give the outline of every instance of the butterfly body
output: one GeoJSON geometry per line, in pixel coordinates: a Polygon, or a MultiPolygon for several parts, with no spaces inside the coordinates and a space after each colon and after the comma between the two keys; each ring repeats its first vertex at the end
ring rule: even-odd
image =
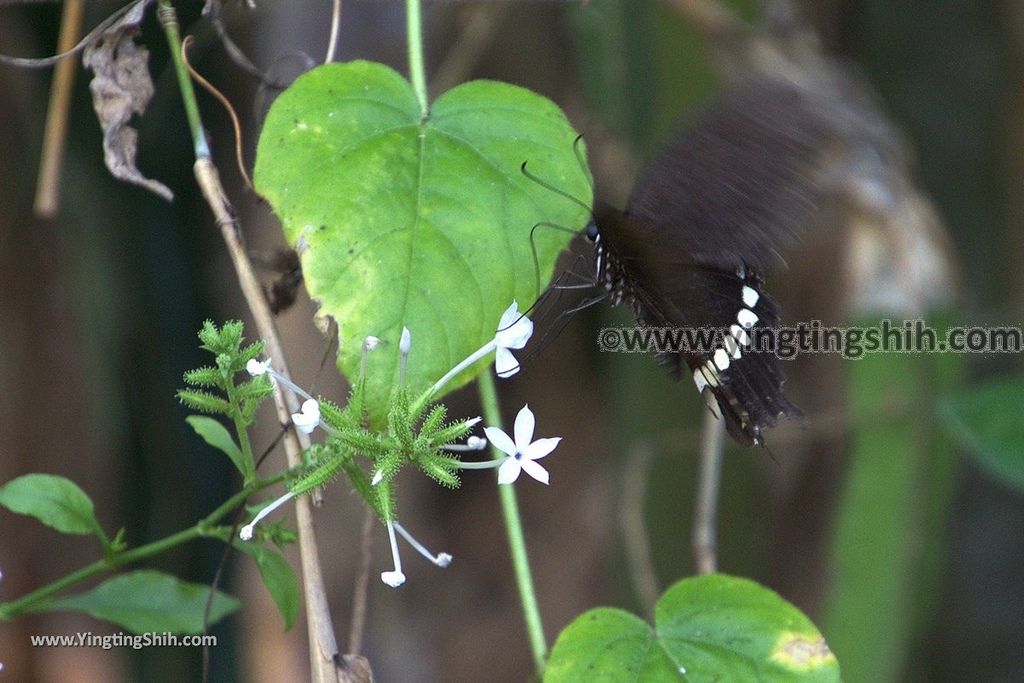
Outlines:
{"type": "Polygon", "coordinates": [[[666,146],[637,184],[624,212],[599,204],[587,233],[595,246],[596,278],[614,304],[629,302],[640,325],[675,330],[719,330],[716,347],[660,351],[659,359],[675,377],[690,376],[712,411],[723,419],[729,433],[744,445],[762,444],[762,432],[784,417],[800,417],[800,411],[783,393],[784,376],[775,353],[750,347],[755,330],[771,332],[780,326],[778,307],[764,289],[763,273],[783,263],[781,252],[814,217],[819,168],[830,143],[828,115],[802,91],[784,82],[767,82],[728,93],[720,105],[666,146]]]}

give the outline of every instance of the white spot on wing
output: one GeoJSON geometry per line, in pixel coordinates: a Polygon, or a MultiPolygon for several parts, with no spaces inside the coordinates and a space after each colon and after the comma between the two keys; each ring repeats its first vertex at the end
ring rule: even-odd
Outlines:
{"type": "Polygon", "coordinates": [[[740,310],[737,316],[737,320],[742,327],[748,329],[758,322],[759,318],[754,312],[746,308],[740,310]]]}
{"type": "Polygon", "coordinates": [[[718,348],[714,354],[714,363],[718,370],[724,371],[729,367],[730,363],[729,356],[724,349],[718,348]]]}
{"type": "Polygon", "coordinates": [[[746,330],[738,325],[735,324],[730,327],[730,332],[733,338],[735,338],[741,347],[747,347],[750,343],[750,338],[746,330]]]}
{"type": "Polygon", "coordinates": [[[709,386],[716,387],[720,385],[720,383],[716,368],[712,361],[709,360],[699,369],[709,386]]]}
{"type": "Polygon", "coordinates": [[[737,341],[733,336],[726,336],[723,338],[723,342],[726,352],[734,359],[739,359],[741,356],[741,350],[737,341]]]}
{"type": "Polygon", "coordinates": [[[752,309],[757,303],[760,296],[757,291],[750,287],[745,285],[742,289],[742,295],[743,301],[746,307],[752,309]]]}
{"type": "Polygon", "coordinates": [[[693,372],[693,379],[699,393],[703,393],[704,388],[708,387],[709,385],[702,372],[702,368],[699,368],[693,372]]]}

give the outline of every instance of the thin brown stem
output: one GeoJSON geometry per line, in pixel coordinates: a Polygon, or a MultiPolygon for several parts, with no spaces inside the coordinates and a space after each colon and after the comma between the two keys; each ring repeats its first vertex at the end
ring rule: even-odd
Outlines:
{"type": "Polygon", "coordinates": [[[241,176],[249,189],[255,192],[254,187],[244,163],[242,133],[240,122],[234,108],[228,99],[214,86],[194,69],[189,61],[187,52],[194,38],[190,35],[185,37],[182,43],[182,59],[191,77],[219,101],[228,113],[232,123],[235,141],[236,163],[241,176]]]}
{"type": "Polygon", "coordinates": [[[709,574],[717,571],[717,515],[725,432],[723,420],[707,410],[705,414],[702,437],[700,460],[700,470],[693,529],[692,544],[697,574],[709,574]]]}
{"type": "Polygon", "coordinates": [[[651,615],[658,598],[658,581],[653,565],[644,508],[652,458],[652,452],[649,443],[640,443],[632,449],[628,458],[623,485],[620,523],[630,577],[636,594],[646,613],[651,615]]]}
{"type": "MultiPolygon", "coordinates": [[[[46,120],[41,159],[34,205],[34,213],[41,218],[52,218],[59,211],[59,183],[67,132],[68,117],[71,97],[73,93],[75,76],[78,65],[76,60],[64,60],[57,64],[54,74],[46,120]]],[[[66,0],[63,10],[57,52],[61,54],[72,49],[79,39],[82,30],[85,0],[66,0]]]]}
{"type": "Polygon", "coordinates": [[[332,11],[330,36],[326,55],[325,59],[325,63],[333,62],[336,56],[340,25],[340,20],[342,5],[342,0],[332,0],[332,11]]]}
{"type": "MultiPolygon", "coordinates": [[[[194,166],[194,172],[206,200],[213,211],[235,268],[243,294],[253,315],[259,336],[266,342],[266,354],[274,359],[277,370],[287,378],[289,374],[275,321],[242,239],[235,213],[222,187],[216,167],[209,158],[198,158],[194,166]]],[[[303,496],[296,499],[296,518],[299,535],[300,557],[303,570],[303,583],[313,680],[319,683],[338,680],[336,665],[339,655],[320,566],[309,498],[303,496]]],[[[289,467],[300,466],[302,451],[309,446],[308,436],[290,429],[283,438],[289,467]]],[[[279,421],[284,424],[290,420],[290,414],[298,411],[299,405],[295,396],[275,382],[274,399],[279,421]]]]}
{"type": "Polygon", "coordinates": [[[360,654],[366,622],[368,589],[371,565],[373,530],[377,520],[375,512],[367,506],[364,516],[361,532],[360,555],[360,564],[354,587],[353,601],[348,648],[350,654],[360,654]]]}

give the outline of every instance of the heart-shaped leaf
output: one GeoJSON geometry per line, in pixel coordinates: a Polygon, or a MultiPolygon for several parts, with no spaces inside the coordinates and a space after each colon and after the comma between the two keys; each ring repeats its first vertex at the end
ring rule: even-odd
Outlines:
{"type": "MultiPolygon", "coordinates": [[[[410,84],[397,73],[384,65],[361,61],[324,65],[305,74],[277,99],[268,115],[258,146],[254,182],[279,215],[287,238],[300,251],[307,291],[339,325],[339,367],[350,380],[358,376],[362,339],[373,334],[389,344],[371,355],[367,373],[367,406],[373,420],[381,420],[398,374],[398,342],[403,326],[411,331],[413,344],[406,378],[414,390],[424,389],[493,337],[501,313],[516,299],[525,310],[549,281],[558,254],[587,219],[592,194],[586,172],[574,152],[575,131],[555,104],[523,88],[490,81],[471,81],[440,96],[424,120],[410,84]],[[528,178],[520,169],[525,161],[531,174],[579,201],[580,205],[528,178]],[[541,222],[564,226],[564,231],[545,227],[532,231],[541,222]],[[530,234],[538,256],[535,266],[530,234]]],[[[448,390],[470,381],[482,364],[448,384],[448,390]]]]}
{"type": "Polygon", "coordinates": [[[551,655],[544,678],[546,683],[574,681],[632,681],[709,683],[719,681],[757,681],[763,683],[839,682],[839,666],[816,627],[800,611],[773,592],[749,580],[720,575],[711,575],[685,579],[672,586],[657,603],[654,630],[636,616],[618,609],[598,608],[581,615],[560,634],[551,655]]]}

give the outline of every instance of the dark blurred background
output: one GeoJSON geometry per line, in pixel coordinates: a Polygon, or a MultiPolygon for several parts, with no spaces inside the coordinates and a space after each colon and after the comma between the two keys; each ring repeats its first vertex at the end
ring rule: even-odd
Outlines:
{"type": "MultiPolygon", "coordinates": [[[[32,207],[51,71],[0,67],[0,482],[30,472],[62,473],[91,494],[108,534],[123,526],[134,545],[194,524],[239,485],[227,461],[193,437],[174,394],[185,370],[206,362],[194,336],[203,320],[249,319],[223,243],[191,176],[191,145],[161,30],[151,16],[142,27],[157,93],[140,123],[140,167],[177,193],[173,205],[108,177],[84,71],[79,70],[72,104],[59,214],[51,220],[34,217],[32,207]]],[[[848,681],[1024,681],[1024,497],[965,458],[942,424],[941,398],[987,378],[1022,372],[1019,355],[843,359],[806,356],[786,365],[791,395],[807,414],[807,425],[787,424],[771,433],[771,452],[728,447],[720,516],[721,570],[766,583],[810,614],[835,649],[848,681]]],[[[597,353],[597,328],[629,321],[626,313],[598,307],[584,311],[516,378],[500,387],[507,420],[528,398],[544,434],[566,437],[550,462],[552,489],[528,483],[518,488],[548,640],[585,609],[607,604],[649,615],[651,594],[694,572],[689,544],[702,406],[690,387],[673,383],[647,356],[597,353]]],[[[1022,226],[1024,7],[1018,0],[806,0],[801,6],[827,52],[867,76],[915,159],[912,177],[941,217],[942,253],[955,273],[917,315],[966,324],[1020,324],[1024,307],[1022,226]]],[[[607,200],[622,206],[639,168],[662,140],[712,96],[724,78],[707,33],[678,10],[688,2],[594,0],[587,2],[425,2],[426,42],[432,95],[472,78],[495,78],[531,88],[557,102],[587,139],[598,188],[607,200]]],[[[400,482],[404,521],[429,547],[451,552],[457,561],[445,572],[407,557],[409,582],[396,592],[371,579],[365,653],[379,681],[524,681],[532,671],[494,486],[486,477],[468,477],[455,493],[412,476],[400,482]]],[[[0,624],[0,676],[10,681],[199,680],[200,654],[185,650],[30,649],[29,634],[116,631],[81,614],[52,613],[0,624]]],[[[215,629],[211,681],[282,681],[309,677],[303,619],[287,634],[250,561],[234,556],[224,584],[245,607],[215,629]]],[[[321,62],[327,44],[330,2],[292,1],[225,5],[224,25],[256,65],[282,79],[295,77],[307,56],[321,62]]],[[[838,214],[771,279],[787,320],[853,321],[908,313],[857,309],[844,269],[847,216],[838,214]]],[[[9,600],[93,560],[98,550],[87,540],[58,535],[28,519],[0,511],[0,599],[9,600]]],[[[336,485],[315,515],[339,642],[347,640],[363,510],[345,485],[336,485]]],[[[195,65],[227,94],[242,117],[250,166],[262,117],[273,96],[231,63],[197,2],[178,3],[183,29],[196,35],[195,65]]],[[[406,72],[403,5],[398,1],[344,0],[339,59],[372,58],[406,72]]],[[[240,185],[226,115],[211,97],[199,94],[216,157],[254,253],[285,246],[273,213],[240,185]]],[[[278,318],[294,377],[340,399],[346,389],[332,366],[319,367],[326,343],[311,323],[314,305],[303,295],[278,318]]],[[[53,53],[60,20],[59,5],[0,5],[0,53],[29,57],[53,53]]],[[[222,555],[219,544],[193,544],[152,562],[189,580],[210,582],[222,555]]],[[[448,401],[455,414],[478,414],[475,392],[467,388],[448,401]]],[[[752,22],[764,11],[756,0],[722,3],[752,22]]],[[[119,3],[90,2],[85,24],[93,27],[119,3]]],[[[256,446],[269,444],[277,429],[269,407],[256,446]]],[[[388,561],[383,533],[377,533],[372,567],[388,561]]],[[[263,465],[267,473],[284,465],[278,451],[263,465]]]]}

